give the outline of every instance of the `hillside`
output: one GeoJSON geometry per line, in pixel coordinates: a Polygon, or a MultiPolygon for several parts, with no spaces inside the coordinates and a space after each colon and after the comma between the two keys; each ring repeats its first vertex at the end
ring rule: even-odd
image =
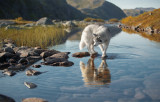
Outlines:
{"type": "Polygon", "coordinates": [[[109,19],[113,18],[122,19],[124,17],[126,17],[125,13],[118,7],[115,5],[107,1],[103,0],[67,0],[67,3],[78,9],[83,13],[89,17],[100,18],[108,20],[109,19]]]}
{"type": "Polygon", "coordinates": [[[13,19],[18,17],[22,17],[27,20],[36,20],[42,17],[48,17],[52,19],[60,19],[64,20],[75,19],[83,19],[85,16],[78,10],[71,6],[67,4],[66,0],[0,0],[0,19],[13,19]]]}
{"type": "Polygon", "coordinates": [[[149,27],[153,29],[157,29],[160,30],[160,9],[155,9],[155,10],[147,12],[144,13],[138,16],[134,17],[130,16],[125,18],[121,20],[121,24],[122,23],[128,26],[139,26],[139,28],[145,28],[149,27]]]}
{"type": "Polygon", "coordinates": [[[145,12],[151,11],[155,9],[156,8],[136,8],[134,9],[123,9],[124,13],[128,16],[137,16],[145,12]]]}

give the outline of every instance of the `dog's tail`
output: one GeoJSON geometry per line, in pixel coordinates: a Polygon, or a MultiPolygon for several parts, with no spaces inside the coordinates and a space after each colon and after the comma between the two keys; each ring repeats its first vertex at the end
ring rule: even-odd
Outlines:
{"type": "Polygon", "coordinates": [[[85,46],[85,42],[81,40],[79,44],[79,49],[82,50],[85,46]]]}

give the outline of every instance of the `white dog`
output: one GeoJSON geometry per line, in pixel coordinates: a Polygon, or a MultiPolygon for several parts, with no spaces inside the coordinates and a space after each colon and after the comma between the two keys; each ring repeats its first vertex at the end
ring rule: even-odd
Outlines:
{"type": "Polygon", "coordinates": [[[95,53],[94,46],[100,45],[99,46],[101,50],[103,59],[105,56],[106,58],[106,51],[108,47],[110,41],[111,35],[110,36],[110,31],[106,26],[102,25],[90,24],[92,25],[88,25],[87,28],[86,26],[82,33],[81,40],[79,46],[80,51],[82,49],[83,49],[86,45],[89,52],[90,54],[90,55],[98,53],[96,51],[95,53]]]}

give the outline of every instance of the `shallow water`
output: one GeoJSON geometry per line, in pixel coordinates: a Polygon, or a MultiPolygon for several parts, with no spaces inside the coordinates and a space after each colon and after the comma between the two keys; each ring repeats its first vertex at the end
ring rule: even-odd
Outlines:
{"type": "MultiPolygon", "coordinates": [[[[79,38],[75,35],[70,38],[63,44],[56,46],[51,47],[50,49],[55,49],[64,52],[71,52],[69,60],[74,62],[74,65],[70,67],[63,67],[43,66],[38,69],[34,69],[47,73],[44,73],[38,76],[26,76],[24,71],[17,73],[15,76],[11,77],[0,75],[0,93],[11,97],[19,102],[24,98],[33,97],[38,97],[43,98],[51,102],[160,102],[160,55],[160,43],[154,42],[144,38],[136,34],[128,34],[122,31],[118,34],[112,38],[107,52],[108,57],[105,61],[101,59],[101,52],[97,46],[96,51],[100,54],[94,60],[89,57],[79,58],[73,58],[71,53],[79,52],[78,46],[79,42],[79,38]],[[29,89],[24,85],[24,81],[36,83],[38,87],[34,89],[29,89]]],[[[82,51],[87,51],[86,48],[82,51]]],[[[37,62],[38,65],[41,61],[37,62]]]]}

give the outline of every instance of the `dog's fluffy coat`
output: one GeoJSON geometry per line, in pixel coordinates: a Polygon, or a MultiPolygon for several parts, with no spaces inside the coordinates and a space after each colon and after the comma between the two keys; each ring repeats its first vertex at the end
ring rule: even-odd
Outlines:
{"type": "Polygon", "coordinates": [[[82,33],[81,40],[79,46],[80,50],[84,48],[86,45],[89,52],[91,55],[96,53],[94,49],[94,46],[100,45],[99,46],[102,52],[102,57],[106,57],[106,51],[108,47],[110,41],[111,35],[110,37],[110,32],[108,28],[106,26],[102,25],[90,24],[92,25],[88,25],[87,28],[86,26],[82,33]]]}

